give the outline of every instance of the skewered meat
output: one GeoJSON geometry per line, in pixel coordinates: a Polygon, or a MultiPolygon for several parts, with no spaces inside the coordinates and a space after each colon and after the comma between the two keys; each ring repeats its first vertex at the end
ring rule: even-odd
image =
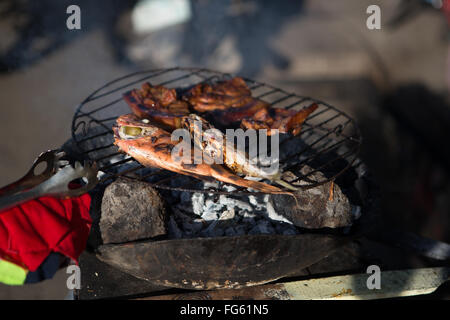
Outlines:
{"type": "Polygon", "coordinates": [[[212,163],[211,159],[207,160],[202,163],[196,164],[191,160],[186,164],[180,154],[180,159],[173,159],[172,152],[179,142],[171,140],[171,134],[164,130],[148,123],[142,122],[136,115],[128,114],[119,117],[117,120],[117,126],[114,127],[115,143],[120,150],[128,154],[145,166],[165,169],[170,171],[203,179],[209,179],[213,178],[228,183],[247,188],[251,188],[266,193],[291,194],[271,185],[256,181],[246,180],[230,172],[224,167],[218,164],[206,164],[205,162],[212,163]]]}

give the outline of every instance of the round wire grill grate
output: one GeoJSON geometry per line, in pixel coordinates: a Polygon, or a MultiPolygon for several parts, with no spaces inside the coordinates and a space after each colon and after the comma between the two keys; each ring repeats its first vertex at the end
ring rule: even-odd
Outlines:
{"type": "MultiPolygon", "coordinates": [[[[176,89],[180,93],[201,82],[210,82],[231,79],[232,75],[204,69],[186,68],[172,68],[139,72],[119,78],[108,83],[91,94],[78,106],[73,119],[72,128],[72,136],[77,146],[85,157],[98,163],[100,171],[104,173],[100,179],[100,183],[108,183],[120,176],[145,181],[157,188],[179,191],[202,192],[221,194],[231,194],[225,184],[220,182],[205,190],[199,180],[157,168],[146,168],[129,156],[118,152],[117,147],[113,143],[112,126],[120,115],[131,112],[127,104],[122,98],[123,93],[134,88],[138,88],[142,83],[147,81],[154,85],[162,85],[176,89]]],[[[299,109],[317,102],[319,107],[303,124],[301,133],[295,137],[280,137],[280,169],[294,174],[298,183],[300,188],[307,189],[323,184],[335,179],[353,165],[358,154],[361,142],[360,131],[352,118],[332,106],[309,97],[299,96],[260,82],[244,78],[252,92],[254,97],[270,103],[277,108],[299,109]],[[308,166],[308,171],[301,170],[308,166]]],[[[246,188],[237,188],[233,193],[251,194],[246,188]]]]}

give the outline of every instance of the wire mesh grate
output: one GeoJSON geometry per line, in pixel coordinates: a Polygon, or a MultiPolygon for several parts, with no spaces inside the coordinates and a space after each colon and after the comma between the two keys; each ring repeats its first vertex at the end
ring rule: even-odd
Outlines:
{"type": "MultiPolygon", "coordinates": [[[[108,183],[120,176],[145,181],[157,188],[178,191],[203,192],[221,194],[230,194],[227,184],[219,182],[216,186],[205,190],[203,184],[197,179],[181,175],[161,169],[145,167],[126,154],[120,153],[114,143],[112,127],[119,115],[132,112],[121,96],[126,91],[139,87],[142,83],[147,81],[154,85],[162,85],[176,89],[179,94],[200,83],[213,83],[217,81],[232,79],[232,75],[204,69],[186,68],[172,68],[137,72],[111,81],[89,95],[77,108],[72,123],[72,136],[77,146],[85,157],[98,163],[99,169],[103,174],[100,183],[108,183]]],[[[309,97],[300,96],[260,82],[244,78],[252,92],[253,97],[266,101],[276,108],[300,109],[313,103],[318,104],[318,109],[310,115],[303,125],[300,134],[294,137],[286,135],[280,142],[280,167],[282,171],[290,170],[296,177],[294,181],[301,182],[299,187],[305,189],[314,187],[334,180],[351,167],[357,157],[361,142],[359,129],[352,118],[330,105],[309,97]],[[308,166],[312,169],[302,173],[304,166],[308,166]],[[320,175],[314,174],[320,171],[320,175]]],[[[255,194],[243,188],[238,188],[232,193],[255,194]]]]}

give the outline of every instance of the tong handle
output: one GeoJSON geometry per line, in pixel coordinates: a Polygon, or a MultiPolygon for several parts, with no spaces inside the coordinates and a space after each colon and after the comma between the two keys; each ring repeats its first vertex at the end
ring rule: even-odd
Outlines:
{"type": "Polygon", "coordinates": [[[15,193],[15,194],[3,197],[0,197],[0,211],[6,210],[23,203],[41,196],[40,188],[35,187],[29,190],[19,193],[15,193]]]}
{"type": "Polygon", "coordinates": [[[75,162],[75,166],[65,165],[66,160],[60,160],[64,153],[56,153],[56,151],[49,151],[41,154],[35,162],[30,170],[24,177],[0,190],[0,211],[22,204],[24,202],[44,196],[50,196],[62,198],[67,197],[75,197],[87,192],[93,188],[98,182],[97,173],[98,171],[96,163],[91,164],[85,161],[84,166],[79,162],[75,162]],[[74,189],[69,186],[70,182],[83,178],[88,180],[86,184],[74,189]],[[47,164],[46,171],[36,176],[34,170],[38,164],[45,161],[47,164]],[[63,167],[58,169],[62,165],[63,167]]]}
{"type": "Polygon", "coordinates": [[[55,170],[55,162],[57,158],[55,156],[55,150],[49,151],[43,153],[34,161],[32,166],[28,172],[20,179],[0,189],[0,197],[6,196],[17,193],[26,189],[31,188],[41,183],[51,177],[55,170]],[[46,162],[46,169],[41,173],[37,175],[34,173],[35,169],[39,164],[45,162],[46,162]]]}

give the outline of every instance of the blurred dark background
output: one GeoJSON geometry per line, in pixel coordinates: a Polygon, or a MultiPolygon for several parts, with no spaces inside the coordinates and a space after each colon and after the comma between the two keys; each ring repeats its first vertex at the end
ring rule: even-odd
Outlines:
{"type": "MultiPolygon", "coordinates": [[[[364,140],[361,156],[370,169],[382,195],[381,212],[385,225],[450,243],[450,109],[448,104],[449,72],[449,28],[445,9],[449,7],[448,1],[392,0],[289,1],[251,0],[218,1],[208,0],[135,1],[117,0],[83,1],[49,0],[1,0],[0,5],[0,135],[0,186],[9,183],[21,176],[41,151],[61,146],[70,136],[71,119],[77,104],[94,90],[110,80],[137,70],[178,66],[198,66],[245,76],[304,95],[324,100],[353,116],[361,128],[364,140]],[[366,26],[366,7],[375,3],[381,7],[381,30],[369,30],[366,26]],[[68,30],[66,8],[74,3],[81,8],[81,30],[68,30]]],[[[0,298],[22,297],[29,298],[65,298],[65,275],[62,271],[53,281],[54,285],[38,284],[35,291],[0,286],[0,298]]]]}

